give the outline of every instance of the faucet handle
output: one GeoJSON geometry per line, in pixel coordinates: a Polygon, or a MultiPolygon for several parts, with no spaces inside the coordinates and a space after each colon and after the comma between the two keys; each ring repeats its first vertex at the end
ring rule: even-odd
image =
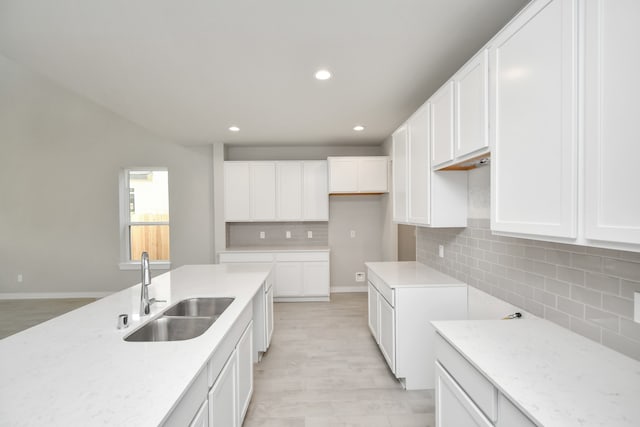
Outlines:
{"type": "Polygon", "coordinates": [[[151,298],[149,301],[149,303],[150,305],[154,303],[165,303],[168,301],[166,300],[162,300],[154,298],[151,298]]]}

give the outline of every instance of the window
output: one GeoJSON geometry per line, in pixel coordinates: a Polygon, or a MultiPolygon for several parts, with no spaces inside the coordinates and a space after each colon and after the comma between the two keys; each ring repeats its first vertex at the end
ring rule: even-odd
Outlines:
{"type": "Polygon", "coordinates": [[[169,203],[168,190],[168,170],[164,168],[138,168],[124,170],[121,175],[120,183],[121,201],[120,213],[121,235],[121,269],[138,268],[142,252],[148,252],[150,261],[158,268],[170,268],[170,246],[169,203]]]}

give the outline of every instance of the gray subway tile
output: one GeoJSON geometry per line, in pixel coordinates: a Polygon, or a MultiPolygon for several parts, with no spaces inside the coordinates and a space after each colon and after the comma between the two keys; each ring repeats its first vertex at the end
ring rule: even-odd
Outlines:
{"type": "Polygon", "coordinates": [[[575,284],[584,285],[585,279],[585,273],[584,271],[562,266],[557,267],[557,278],[560,280],[575,284]]]}
{"type": "Polygon", "coordinates": [[[640,324],[628,319],[622,318],[620,320],[620,333],[627,338],[640,342],[640,324]]]}
{"type": "Polygon", "coordinates": [[[581,287],[582,286],[572,285],[571,288],[571,299],[596,307],[600,308],[602,305],[602,294],[598,292],[581,287]]]}
{"type": "Polygon", "coordinates": [[[545,280],[544,276],[538,275],[533,273],[525,272],[524,275],[524,283],[537,288],[544,289],[545,284],[545,280]]]}
{"type": "Polygon", "coordinates": [[[565,266],[570,266],[571,262],[571,253],[552,249],[548,249],[546,252],[546,261],[553,264],[565,266]]]}
{"type": "Polygon", "coordinates": [[[550,292],[556,294],[560,296],[570,297],[571,291],[571,286],[570,284],[553,279],[549,278],[545,278],[545,289],[550,292]]]}
{"type": "Polygon", "coordinates": [[[550,307],[544,307],[544,318],[563,327],[570,329],[570,316],[565,313],[560,312],[550,307]]]}
{"type": "Polygon", "coordinates": [[[621,280],[621,290],[620,295],[625,298],[634,299],[634,292],[640,292],[640,282],[624,280],[621,280]]]}
{"type": "Polygon", "coordinates": [[[611,275],[625,279],[635,281],[640,281],[640,263],[618,260],[616,259],[604,258],[603,263],[603,271],[607,274],[611,275]]]}
{"type": "Polygon", "coordinates": [[[547,277],[556,277],[557,266],[549,263],[537,261],[533,261],[533,269],[531,272],[535,273],[540,274],[547,277]]]}
{"type": "Polygon", "coordinates": [[[514,283],[514,292],[526,299],[534,299],[534,288],[525,284],[518,283],[514,283]]]}
{"type": "Polygon", "coordinates": [[[622,336],[606,330],[603,330],[602,339],[602,343],[607,346],[624,354],[637,360],[640,360],[640,344],[636,341],[631,340],[622,336]]]}
{"type": "Polygon", "coordinates": [[[585,275],[585,286],[592,289],[613,294],[619,294],[620,288],[620,279],[618,278],[595,273],[587,272],[585,275]]]}
{"type": "Polygon", "coordinates": [[[585,315],[585,305],[570,299],[562,297],[557,297],[557,309],[562,312],[581,319],[584,319],[585,315]]]}
{"type": "Polygon", "coordinates": [[[533,299],[538,302],[551,307],[556,308],[556,295],[550,293],[540,289],[535,288],[533,292],[533,299]]]}
{"type": "Polygon", "coordinates": [[[531,299],[525,299],[523,308],[527,311],[536,316],[543,318],[544,316],[544,305],[537,302],[531,299]]]}
{"type": "Polygon", "coordinates": [[[546,259],[546,250],[543,248],[530,246],[526,246],[525,248],[524,255],[526,258],[533,259],[541,261],[545,261],[546,259]]]}
{"type": "Polygon", "coordinates": [[[597,342],[601,342],[601,328],[596,325],[591,324],[580,319],[571,318],[571,330],[585,337],[597,342]]]}
{"type": "Polygon", "coordinates": [[[619,317],[611,313],[596,309],[590,306],[586,306],[585,311],[585,319],[597,325],[615,332],[619,332],[619,317]]]}
{"type": "Polygon", "coordinates": [[[622,298],[615,296],[604,294],[603,297],[603,309],[607,310],[613,313],[632,319],[634,309],[633,305],[633,301],[628,299],[622,298]]]}
{"type": "Polygon", "coordinates": [[[572,267],[588,271],[601,272],[602,270],[602,257],[593,255],[572,253],[571,256],[572,267]]]}

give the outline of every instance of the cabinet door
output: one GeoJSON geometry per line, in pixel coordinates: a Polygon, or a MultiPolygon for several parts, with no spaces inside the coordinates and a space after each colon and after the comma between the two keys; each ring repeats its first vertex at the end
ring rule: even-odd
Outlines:
{"type": "Polygon", "coordinates": [[[253,323],[250,322],[237,344],[236,351],[238,379],[238,407],[238,424],[241,426],[243,421],[251,399],[253,391],[253,348],[252,343],[253,327],[253,323]]]}
{"type": "Polygon", "coordinates": [[[378,315],[379,295],[377,291],[373,285],[368,281],[368,322],[369,328],[376,342],[378,343],[378,332],[379,326],[378,315]]]}
{"type": "Polygon", "coordinates": [[[496,427],[534,427],[537,425],[532,421],[501,393],[498,393],[498,412],[499,416],[496,423],[496,427]]]}
{"type": "Polygon", "coordinates": [[[268,349],[273,334],[274,326],[274,311],[273,302],[274,292],[274,288],[272,285],[268,290],[266,294],[265,302],[266,306],[265,308],[266,318],[266,348],[268,349]]]}
{"type": "Polygon", "coordinates": [[[430,113],[431,132],[432,166],[436,167],[441,164],[452,160],[454,151],[454,85],[451,80],[438,90],[428,101],[430,113]]]}
{"type": "Polygon", "coordinates": [[[304,287],[303,294],[306,296],[329,296],[329,262],[303,262],[303,277],[304,287]]]}
{"type": "Polygon", "coordinates": [[[585,237],[589,239],[621,243],[640,244],[640,192],[637,187],[638,179],[637,162],[640,157],[640,128],[636,123],[640,114],[640,80],[637,73],[640,68],[640,55],[637,45],[640,38],[640,27],[637,20],[640,15],[640,2],[632,0],[620,0],[614,1],[594,0],[585,2],[585,91],[585,237]]]}
{"type": "Polygon", "coordinates": [[[302,262],[278,262],[275,267],[276,272],[274,297],[282,297],[301,296],[303,293],[303,285],[302,262]]]}
{"type": "Polygon", "coordinates": [[[392,134],[392,190],[393,212],[393,220],[396,222],[405,223],[408,219],[408,186],[407,143],[408,145],[407,136],[407,126],[403,125],[392,134]]]}
{"type": "MultiPolygon", "coordinates": [[[[251,200],[251,219],[257,221],[271,221],[276,219],[276,186],[275,163],[271,162],[253,162],[250,164],[251,178],[251,191],[252,195],[251,200]]],[[[230,191],[236,191],[233,187],[230,191]]]]}
{"type": "Polygon", "coordinates": [[[383,297],[379,297],[379,338],[378,342],[382,353],[388,364],[392,372],[396,373],[395,360],[396,347],[395,344],[395,316],[394,309],[383,297]]]}
{"type": "Polygon", "coordinates": [[[302,218],[302,162],[278,162],[276,165],[277,189],[277,216],[278,220],[295,221],[300,221],[302,218]]]}
{"type": "Polygon", "coordinates": [[[429,105],[425,104],[412,116],[408,122],[409,134],[409,150],[408,154],[409,164],[409,222],[413,224],[424,225],[430,225],[430,202],[432,195],[430,190],[431,174],[431,170],[429,162],[429,105]]]}
{"type": "Polygon", "coordinates": [[[224,162],[224,203],[225,221],[250,221],[251,213],[250,177],[249,166],[249,162],[224,162]]]}
{"type": "Polygon", "coordinates": [[[490,48],[491,77],[493,100],[491,113],[492,163],[492,229],[498,231],[568,238],[576,238],[577,204],[577,182],[576,89],[577,85],[576,26],[576,0],[549,0],[534,2],[495,38],[490,48]]]}
{"type": "Polygon", "coordinates": [[[211,388],[208,395],[209,405],[209,427],[238,427],[237,376],[236,372],[237,364],[236,352],[234,351],[211,388]]]}
{"type": "Polygon", "coordinates": [[[436,405],[435,409],[436,427],[447,427],[451,426],[462,427],[491,427],[492,423],[488,420],[480,410],[466,394],[441,366],[437,361],[435,365],[436,373],[436,382],[435,395],[436,405]]]}
{"type": "Polygon", "coordinates": [[[358,191],[358,177],[357,158],[328,158],[329,178],[329,193],[353,193],[358,191]]]}
{"type": "Polygon", "coordinates": [[[209,427],[209,419],[208,400],[205,401],[200,408],[194,418],[189,425],[189,427],[209,427]]]}
{"type": "Polygon", "coordinates": [[[308,221],[328,221],[329,217],[328,203],[328,190],[327,161],[305,161],[303,164],[303,220],[308,221]]]}
{"type": "Polygon", "coordinates": [[[473,153],[479,153],[488,150],[489,142],[488,111],[488,49],[483,49],[458,72],[454,78],[456,99],[455,106],[455,121],[456,125],[455,140],[456,140],[454,157],[463,157],[473,153]]]}
{"type": "Polygon", "coordinates": [[[388,157],[365,157],[358,160],[358,188],[359,192],[368,193],[381,193],[388,192],[388,157]]]}

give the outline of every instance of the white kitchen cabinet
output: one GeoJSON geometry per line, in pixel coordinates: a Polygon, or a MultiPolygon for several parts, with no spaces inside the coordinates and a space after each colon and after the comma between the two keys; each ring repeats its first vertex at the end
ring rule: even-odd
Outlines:
{"type": "Polygon", "coordinates": [[[270,221],[328,221],[327,161],[255,161],[249,162],[227,161],[224,163],[225,189],[224,199],[225,205],[225,222],[270,221]]]}
{"type": "Polygon", "coordinates": [[[196,415],[189,425],[189,427],[209,427],[209,419],[208,400],[205,400],[196,414],[196,415]]]}
{"type": "Polygon", "coordinates": [[[224,162],[224,203],[225,221],[247,221],[251,220],[251,190],[250,169],[249,162],[224,162]]]}
{"type": "Polygon", "coordinates": [[[405,123],[392,134],[392,189],[393,219],[395,222],[404,223],[408,222],[409,199],[408,188],[409,170],[407,162],[408,156],[408,142],[407,125],[405,123]]]}
{"type": "Polygon", "coordinates": [[[499,416],[496,423],[496,427],[534,427],[537,425],[531,420],[508,399],[501,393],[498,394],[498,412],[499,416]]]}
{"type": "Polygon", "coordinates": [[[467,171],[432,171],[429,152],[430,136],[430,124],[429,103],[426,103],[411,116],[407,122],[394,134],[393,141],[394,147],[393,151],[394,179],[393,183],[394,217],[395,222],[431,227],[465,227],[467,223],[467,171]],[[404,147],[405,140],[407,148],[404,147]]]}
{"type": "Polygon", "coordinates": [[[271,297],[276,301],[328,301],[330,294],[330,260],[329,251],[325,249],[309,250],[284,250],[260,251],[229,251],[219,253],[219,263],[265,262],[272,263],[274,267],[273,274],[273,283],[271,297]]]}
{"type": "Polygon", "coordinates": [[[435,400],[436,404],[435,410],[437,427],[447,427],[451,426],[462,427],[492,427],[493,425],[484,415],[480,410],[464,391],[438,362],[435,363],[436,375],[435,400]]]}
{"type": "Polygon", "coordinates": [[[640,251],[640,192],[637,187],[638,180],[637,161],[640,157],[640,129],[636,122],[640,116],[640,82],[637,71],[640,67],[640,52],[637,45],[640,38],[640,27],[637,20],[640,15],[640,2],[631,0],[590,0],[584,2],[585,30],[585,109],[584,158],[585,238],[597,244],[604,242],[617,242],[627,245],[636,245],[633,250],[640,251]]]}
{"type": "Polygon", "coordinates": [[[546,0],[531,3],[490,42],[491,88],[492,103],[490,112],[492,155],[491,197],[492,207],[491,229],[495,231],[570,238],[577,236],[577,163],[578,157],[577,134],[577,24],[577,0],[546,0]]]}
{"type": "Polygon", "coordinates": [[[264,352],[269,347],[273,333],[274,327],[274,314],[273,310],[274,296],[274,287],[270,285],[266,293],[266,297],[265,301],[266,307],[266,317],[265,342],[266,344],[264,352]]]}
{"type": "Polygon", "coordinates": [[[328,157],[329,181],[329,193],[333,194],[372,193],[384,193],[388,192],[389,157],[385,156],[379,156],[357,157],[328,157]]]}
{"type": "Polygon", "coordinates": [[[428,100],[430,116],[431,161],[431,165],[435,168],[439,165],[453,160],[454,154],[454,86],[453,81],[449,81],[443,86],[428,100]]]}
{"type": "Polygon", "coordinates": [[[302,219],[305,221],[328,221],[329,217],[328,200],[328,188],[327,161],[302,161],[303,171],[303,210],[302,219]]]}
{"type": "Polygon", "coordinates": [[[251,322],[238,342],[236,350],[237,364],[237,377],[238,403],[237,407],[238,411],[237,417],[239,425],[241,425],[247,411],[253,392],[253,347],[252,343],[253,333],[253,326],[251,322]]]}
{"type": "Polygon", "coordinates": [[[302,218],[302,203],[303,199],[302,166],[302,162],[276,162],[277,191],[277,219],[285,221],[294,221],[302,218]]]}
{"type": "Polygon", "coordinates": [[[489,127],[488,86],[489,82],[488,69],[488,49],[483,49],[477,54],[455,74],[453,78],[455,94],[455,144],[454,151],[455,163],[466,158],[473,157],[487,153],[489,149],[489,127]]]}
{"type": "Polygon", "coordinates": [[[425,389],[434,388],[435,380],[433,366],[435,359],[434,338],[435,332],[429,321],[451,319],[465,319],[467,307],[467,288],[465,284],[419,263],[413,262],[380,262],[367,264],[367,276],[369,283],[368,316],[369,328],[391,370],[407,390],[425,389]]]}
{"type": "Polygon", "coordinates": [[[235,350],[234,350],[213,385],[208,394],[209,408],[209,427],[239,427],[238,420],[238,400],[237,361],[235,350]]]}

